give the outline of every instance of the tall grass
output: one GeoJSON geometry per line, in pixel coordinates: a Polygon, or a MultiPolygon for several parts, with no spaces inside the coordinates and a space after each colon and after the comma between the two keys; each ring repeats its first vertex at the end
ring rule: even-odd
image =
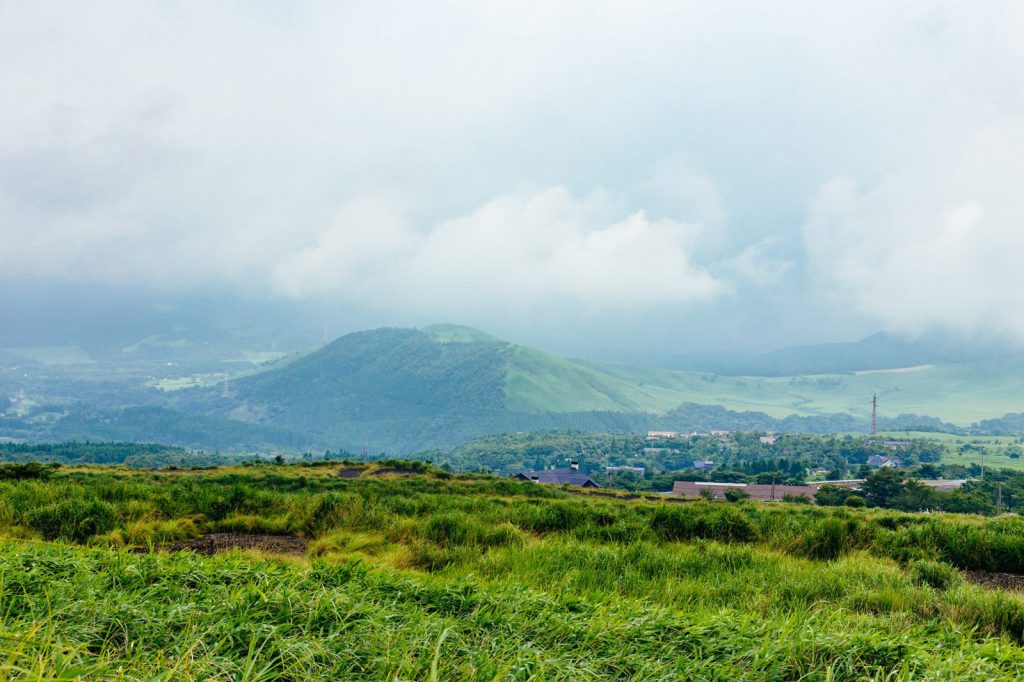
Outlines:
{"type": "Polygon", "coordinates": [[[0,483],[0,520],[7,535],[54,540],[54,544],[17,540],[0,541],[0,678],[45,679],[700,679],[1015,679],[1024,676],[1024,604],[1020,597],[967,584],[958,569],[1022,570],[1024,525],[1018,520],[757,504],[633,502],[583,497],[540,485],[470,476],[343,480],[313,466],[187,474],[118,474],[96,470],[38,480],[0,483]],[[158,546],[212,531],[301,534],[310,540],[307,558],[269,560],[237,552],[211,558],[182,554],[135,554],[119,546],[158,546]]]}

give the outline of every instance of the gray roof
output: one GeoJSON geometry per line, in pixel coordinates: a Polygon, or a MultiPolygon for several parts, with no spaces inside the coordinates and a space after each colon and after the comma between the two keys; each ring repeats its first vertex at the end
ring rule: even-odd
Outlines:
{"type": "Polygon", "coordinates": [[[518,477],[527,480],[537,480],[541,483],[548,483],[560,485],[566,484],[570,485],[590,487],[601,487],[586,474],[576,469],[566,468],[561,469],[526,471],[519,474],[518,477]]]}

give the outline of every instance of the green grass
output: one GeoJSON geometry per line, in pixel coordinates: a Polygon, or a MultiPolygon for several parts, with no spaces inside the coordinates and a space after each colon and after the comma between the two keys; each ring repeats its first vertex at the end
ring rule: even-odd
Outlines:
{"type": "Polygon", "coordinates": [[[932,366],[917,372],[856,373],[787,377],[730,377],[701,372],[686,372],[599,364],[567,359],[517,345],[508,360],[506,387],[510,409],[529,411],[572,412],[594,410],[664,412],[685,403],[721,406],[734,411],[760,411],[777,418],[793,415],[818,415],[846,413],[865,418],[870,416],[872,394],[880,396],[881,414],[892,417],[907,413],[932,416],[960,425],[1024,410],[1020,389],[1024,374],[1016,363],[991,361],[932,366]]]}
{"type": "MultiPolygon", "coordinates": [[[[375,400],[399,411],[397,417],[409,419],[409,405],[391,405],[406,392],[423,391],[401,399],[431,403],[437,395],[447,395],[447,379],[458,371],[466,388],[457,397],[473,396],[471,400],[451,402],[457,416],[483,406],[503,413],[586,413],[590,412],[663,413],[688,402],[740,411],[759,411],[776,418],[846,413],[863,418],[870,417],[872,394],[879,394],[881,415],[893,417],[906,413],[932,416],[960,425],[1024,410],[1024,401],[1019,388],[1024,378],[1024,367],[1012,359],[923,366],[916,371],[882,371],[804,376],[760,377],[721,376],[708,372],[693,372],[603,364],[565,358],[528,347],[505,342],[473,329],[451,325],[439,325],[422,330],[379,330],[349,335],[293,363],[278,362],[249,372],[255,402],[286,398],[297,385],[315,393],[319,383],[335,381],[346,385],[361,405],[375,400]],[[422,388],[409,388],[409,378],[423,379],[422,388]],[[407,381],[398,388],[391,387],[398,375],[407,381]]],[[[333,413],[348,414],[359,410],[345,403],[333,413]]],[[[317,405],[336,398],[332,392],[314,398],[317,405]]],[[[239,376],[238,388],[247,385],[239,376]]]]}
{"type": "Polygon", "coordinates": [[[788,504],[668,503],[658,497],[631,502],[574,494],[547,486],[429,470],[420,475],[338,479],[332,466],[264,466],[190,472],[138,472],[90,467],[67,470],[51,479],[0,483],[0,527],[10,539],[0,541],[0,679],[468,679],[806,680],[1019,679],[1024,673],[1024,599],[965,582],[959,567],[1024,572],[1024,519],[814,508],[788,504]],[[209,558],[186,553],[135,554],[122,546],[168,542],[211,531],[297,533],[309,539],[307,556],[271,557],[237,551],[209,558]]]}
{"type": "Polygon", "coordinates": [[[987,470],[1001,469],[1024,470],[1024,456],[1012,457],[1011,453],[1019,455],[1024,448],[1018,437],[1002,436],[965,436],[953,434],[922,432],[885,432],[882,437],[894,439],[912,439],[944,446],[936,451],[941,452],[939,464],[957,464],[967,466],[974,464],[984,465],[987,470]],[[970,449],[960,450],[966,445],[970,449]]]}

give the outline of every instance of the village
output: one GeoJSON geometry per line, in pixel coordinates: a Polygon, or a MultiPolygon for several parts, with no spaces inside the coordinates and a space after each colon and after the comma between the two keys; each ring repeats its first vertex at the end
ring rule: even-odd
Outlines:
{"type": "MultiPolygon", "coordinates": [[[[775,480],[768,482],[746,482],[731,480],[714,480],[715,460],[693,459],[690,465],[693,471],[702,473],[708,480],[674,480],[670,489],[658,493],[675,498],[701,498],[711,500],[731,500],[748,499],[766,502],[788,501],[793,502],[816,503],[823,488],[827,491],[838,488],[857,493],[866,481],[865,477],[835,479],[821,478],[830,471],[825,467],[807,468],[806,478],[812,479],[801,485],[775,480]]],[[[582,469],[580,459],[568,458],[568,466],[526,470],[516,475],[517,479],[542,484],[588,488],[605,487],[582,469]]],[[[726,448],[737,433],[726,429],[714,429],[705,433],[653,430],[646,432],[645,441],[649,444],[642,450],[645,455],[680,452],[672,443],[702,438],[715,438],[726,448]]],[[[869,440],[867,442],[894,452],[890,455],[872,454],[866,459],[866,467],[873,471],[900,469],[904,465],[895,452],[911,447],[911,442],[902,440],[869,440]]],[[[915,478],[918,484],[940,492],[949,492],[962,488],[967,478],[947,479],[915,478]]],[[[646,466],[609,465],[602,467],[606,475],[628,473],[643,479],[647,472],[646,466]]],[[[755,434],[760,445],[773,446],[779,442],[780,435],[773,433],[755,434]]]]}

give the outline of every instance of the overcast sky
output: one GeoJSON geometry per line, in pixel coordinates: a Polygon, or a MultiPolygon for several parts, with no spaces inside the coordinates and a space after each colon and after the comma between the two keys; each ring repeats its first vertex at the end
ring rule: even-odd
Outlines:
{"type": "Polygon", "coordinates": [[[1017,2],[524,2],[67,2],[0,0],[0,312],[17,309],[14,296],[58,307],[90,291],[89,304],[108,316],[123,294],[137,310],[171,301],[232,300],[290,310],[335,334],[362,326],[459,322],[564,352],[597,353],[776,347],[793,343],[851,339],[880,329],[911,333],[937,328],[1024,338],[1024,4],[1017,2]]]}

